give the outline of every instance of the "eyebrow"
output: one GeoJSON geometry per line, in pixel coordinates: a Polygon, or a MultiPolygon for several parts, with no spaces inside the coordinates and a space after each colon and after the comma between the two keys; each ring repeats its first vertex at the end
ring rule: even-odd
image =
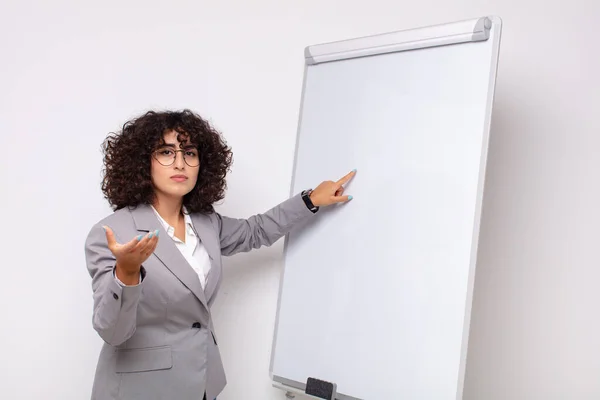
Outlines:
{"type": "MultiPolygon", "coordinates": [[[[177,148],[177,145],[173,143],[165,143],[161,145],[160,148],[164,147],[177,148]]],[[[185,149],[195,148],[197,147],[192,144],[188,144],[183,147],[185,149]]]]}

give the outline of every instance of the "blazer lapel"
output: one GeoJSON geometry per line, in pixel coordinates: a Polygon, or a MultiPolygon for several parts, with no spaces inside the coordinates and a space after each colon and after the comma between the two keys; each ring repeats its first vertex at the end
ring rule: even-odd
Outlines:
{"type": "Polygon", "coordinates": [[[154,253],[161,262],[197,297],[204,306],[208,309],[208,305],[207,298],[196,273],[178,249],[167,233],[149,205],[140,205],[136,208],[131,210],[132,216],[138,232],[150,232],[158,229],[160,233],[158,243],[154,253]]]}
{"type": "Polygon", "coordinates": [[[209,217],[203,214],[195,213],[190,215],[191,217],[195,231],[208,254],[211,262],[211,269],[209,273],[208,278],[204,292],[209,303],[217,286],[221,274],[220,251],[220,244],[214,228],[209,217]]]}

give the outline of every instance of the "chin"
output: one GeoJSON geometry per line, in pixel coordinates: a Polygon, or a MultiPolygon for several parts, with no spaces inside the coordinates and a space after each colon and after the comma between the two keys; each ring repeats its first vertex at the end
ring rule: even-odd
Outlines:
{"type": "Polygon", "coordinates": [[[164,195],[170,197],[176,198],[180,198],[186,195],[192,191],[193,187],[168,187],[164,188],[159,188],[159,191],[164,195]]]}
{"type": "Polygon", "coordinates": [[[170,191],[172,192],[170,193],[174,196],[182,197],[186,195],[191,192],[193,188],[180,188],[182,189],[170,191]]]}

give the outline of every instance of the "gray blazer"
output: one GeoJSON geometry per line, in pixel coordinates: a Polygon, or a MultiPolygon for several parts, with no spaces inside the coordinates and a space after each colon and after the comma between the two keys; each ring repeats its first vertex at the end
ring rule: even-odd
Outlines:
{"type": "Polygon", "coordinates": [[[169,238],[150,206],[139,206],[134,209],[122,208],[95,224],[90,231],[85,243],[85,256],[88,271],[92,279],[93,299],[93,327],[104,341],[99,357],[91,396],[92,400],[202,400],[205,393],[207,399],[214,399],[227,384],[210,310],[222,280],[221,257],[271,245],[297,226],[307,221],[315,215],[305,204],[299,194],[264,213],[245,219],[234,219],[216,213],[191,215],[196,232],[206,248],[212,263],[205,290],[201,286],[198,276],[169,238]],[[124,287],[117,283],[113,273],[115,258],[109,250],[103,225],[111,226],[118,242],[125,243],[137,235],[158,229],[160,233],[157,249],[142,266],[142,281],[140,285],[124,287]]]}

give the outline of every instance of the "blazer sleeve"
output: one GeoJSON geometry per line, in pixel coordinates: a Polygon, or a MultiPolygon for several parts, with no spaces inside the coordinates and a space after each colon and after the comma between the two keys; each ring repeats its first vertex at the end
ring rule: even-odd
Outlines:
{"type": "Polygon", "coordinates": [[[136,330],[136,314],[141,295],[145,271],[143,267],[141,271],[142,279],[139,285],[131,286],[125,286],[119,283],[114,273],[116,260],[112,252],[108,249],[105,231],[100,224],[96,224],[89,233],[85,243],[85,255],[88,272],[92,279],[93,301],[93,317],[92,321],[93,327],[105,342],[113,346],[118,346],[130,338],[136,330]]]}
{"type": "Polygon", "coordinates": [[[228,256],[258,248],[271,245],[299,225],[314,217],[315,213],[308,208],[302,199],[300,193],[288,199],[264,213],[255,215],[245,219],[232,218],[216,213],[222,255],[228,256]]]}

